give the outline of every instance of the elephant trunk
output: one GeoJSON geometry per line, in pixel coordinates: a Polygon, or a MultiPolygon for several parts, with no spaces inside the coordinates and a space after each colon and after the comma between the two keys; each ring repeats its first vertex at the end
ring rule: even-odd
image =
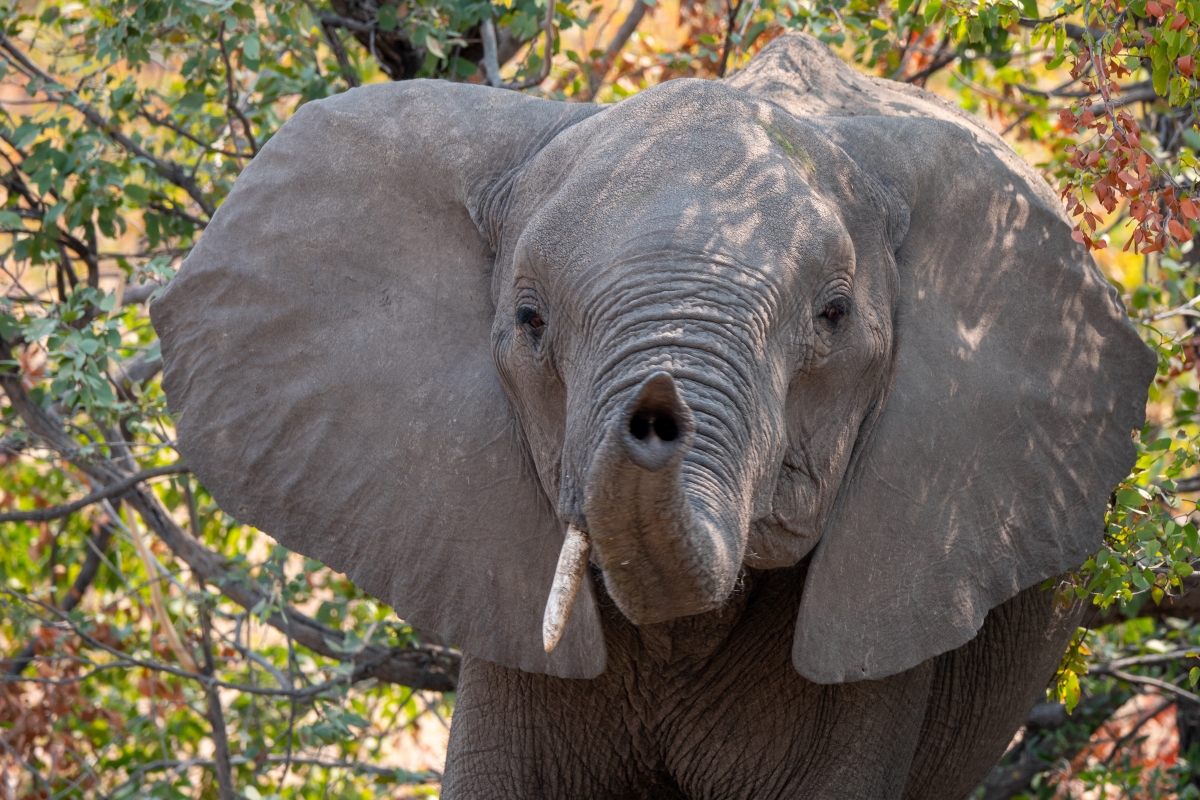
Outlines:
{"type": "Polygon", "coordinates": [[[595,557],[604,572],[606,587],[622,612],[636,624],[648,624],[708,611],[722,604],[732,590],[740,567],[744,531],[732,504],[703,489],[712,482],[698,480],[700,469],[687,461],[697,435],[695,418],[671,374],[660,371],[649,376],[636,388],[598,447],[586,479],[584,512],[595,557]]]}

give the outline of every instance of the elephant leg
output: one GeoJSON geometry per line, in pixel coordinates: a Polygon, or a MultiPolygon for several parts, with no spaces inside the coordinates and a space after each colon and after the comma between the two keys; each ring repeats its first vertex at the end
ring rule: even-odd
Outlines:
{"type": "Polygon", "coordinates": [[[990,612],[978,635],[969,643],[934,660],[933,685],[917,751],[904,792],[904,800],[961,800],[974,790],[1000,758],[1055,670],[1084,610],[1081,603],[1067,609],[1054,601],[1054,590],[1043,591],[1032,586],[990,612]]]}
{"type": "Polygon", "coordinates": [[[574,800],[672,799],[680,796],[672,781],[661,772],[646,768],[642,755],[650,748],[636,740],[637,725],[631,720],[627,702],[613,694],[618,688],[610,672],[592,680],[568,680],[506,668],[466,655],[462,665],[442,792],[443,800],[574,800]]]}

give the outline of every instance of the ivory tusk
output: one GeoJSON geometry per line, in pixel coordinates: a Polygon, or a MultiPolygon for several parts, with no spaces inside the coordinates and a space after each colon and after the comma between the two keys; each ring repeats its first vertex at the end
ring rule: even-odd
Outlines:
{"type": "Polygon", "coordinates": [[[545,610],[542,629],[544,649],[548,653],[554,650],[561,638],[588,564],[591,545],[587,534],[571,523],[567,529],[566,537],[559,557],[551,589],[545,610]]]}

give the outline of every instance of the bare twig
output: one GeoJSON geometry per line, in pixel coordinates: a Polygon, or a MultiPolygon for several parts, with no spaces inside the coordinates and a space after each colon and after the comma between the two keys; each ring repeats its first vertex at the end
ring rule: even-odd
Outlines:
{"type": "Polygon", "coordinates": [[[1176,662],[1191,657],[1200,658],[1200,648],[1187,648],[1159,654],[1153,654],[1115,659],[1099,666],[1112,669],[1123,669],[1133,666],[1157,666],[1176,662]]]}
{"type": "Polygon", "coordinates": [[[50,100],[66,104],[76,110],[94,127],[106,135],[124,149],[149,163],[160,176],[184,190],[209,217],[215,209],[193,178],[188,175],[180,165],[155,156],[108,121],[103,115],[80,98],[76,93],[65,88],[63,83],[34,64],[8,36],[0,31],[0,48],[5,58],[15,65],[22,72],[43,82],[42,90],[50,100]]]}
{"type": "Polygon", "coordinates": [[[236,158],[240,158],[249,155],[241,152],[222,149],[204,141],[198,137],[191,134],[168,119],[159,117],[141,108],[136,114],[157,125],[168,128],[180,136],[215,154],[236,158]]]}
{"type": "Polygon", "coordinates": [[[735,32],[735,25],[738,14],[745,0],[739,0],[735,3],[731,0],[726,0],[729,8],[727,19],[726,32],[721,56],[717,71],[717,77],[723,78],[727,70],[728,64],[733,48],[733,39],[735,32]]]}
{"type": "MultiPolygon", "coordinates": [[[[214,764],[220,800],[236,800],[237,796],[233,784],[227,733],[218,689],[211,685],[207,689],[208,716],[211,728],[214,747],[214,764]]],[[[202,674],[210,678],[214,677],[215,669],[212,652],[211,629],[211,615],[207,603],[202,603],[200,607],[201,627],[201,639],[204,663],[202,674]]]]}
{"type": "MultiPolygon", "coordinates": [[[[1089,33],[1096,37],[1102,37],[1106,32],[1102,29],[1089,29],[1076,24],[1066,23],[1061,26],[1067,38],[1077,41],[1083,41],[1089,33]]],[[[1061,15],[1050,18],[1034,19],[1021,17],[1018,24],[1022,27],[1034,28],[1041,24],[1054,23],[1061,19],[1061,15]]]]}
{"type": "MultiPolygon", "coordinates": [[[[337,27],[322,19],[320,23],[325,39],[334,55],[344,79],[351,88],[359,86],[360,82],[359,76],[350,61],[340,36],[337,31],[337,27]]],[[[321,17],[314,12],[314,16],[321,17]]]]}
{"type": "Polygon", "coordinates": [[[238,96],[234,85],[233,70],[225,40],[225,25],[222,20],[218,29],[218,36],[219,48],[224,62],[227,92],[226,99],[228,109],[235,115],[240,122],[251,151],[252,157],[257,155],[258,147],[251,124],[238,104],[238,96]]]}
{"type": "Polygon", "coordinates": [[[1101,664],[1089,666],[1089,672],[1096,674],[1106,674],[1128,683],[1143,685],[1161,689],[1193,703],[1200,704],[1200,697],[1176,685],[1163,680],[1147,676],[1134,675],[1123,670],[1115,668],[1108,664],[1101,664]]]}
{"type": "Polygon", "coordinates": [[[538,76],[513,83],[502,83],[499,73],[495,28],[489,17],[481,23],[481,36],[483,40],[485,69],[490,85],[517,91],[534,87],[545,81],[549,75],[552,64],[555,35],[554,20],[555,0],[547,0],[547,10],[543,25],[545,40],[543,62],[538,76]],[[489,51],[492,55],[489,63],[489,51]]]}
{"type": "MultiPolygon", "coordinates": [[[[296,641],[315,653],[341,661],[355,663],[350,682],[373,679],[434,691],[451,691],[455,689],[461,655],[455,650],[430,645],[390,648],[370,644],[353,653],[329,646],[329,642],[342,643],[346,635],[285,605],[266,613],[264,621],[281,632],[290,633],[296,641]]],[[[126,500],[173,553],[190,567],[197,578],[215,586],[229,599],[246,609],[273,606],[269,598],[246,576],[226,566],[224,559],[185,533],[153,495],[135,487],[129,493],[126,500]]],[[[23,387],[18,373],[0,370],[0,386],[8,396],[12,407],[33,434],[38,436],[100,485],[105,486],[127,478],[129,474],[108,459],[81,452],[77,444],[48,412],[32,401],[23,387]]],[[[6,341],[0,338],[0,361],[12,361],[11,349],[6,341]]]]}
{"type": "MultiPolygon", "coordinates": [[[[67,613],[76,608],[98,573],[104,551],[110,541],[113,529],[109,523],[100,524],[98,531],[89,542],[90,546],[84,562],[71,587],[61,603],[61,609],[67,613]]],[[[18,676],[33,662],[36,651],[36,640],[31,640],[10,660],[5,672],[8,676],[18,676]]]]}
{"type": "Polygon", "coordinates": [[[125,306],[143,303],[156,291],[161,288],[161,284],[156,281],[147,281],[146,283],[138,285],[133,285],[127,284],[122,294],[121,301],[121,305],[125,306]]]}
{"type": "Polygon", "coordinates": [[[937,54],[926,67],[905,78],[903,82],[921,85],[935,72],[951,64],[959,57],[951,45],[951,37],[948,33],[943,36],[942,41],[939,45],[937,54]]]}
{"type": "Polygon", "coordinates": [[[616,61],[616,59],[644,17],[648,8],[644,0],[635,0],[634,5],[607,46],[603,55],[593,63],[589,73],[589,96],[593,96],[616,61]]]}
{"type": "Polygon", "coordinates": [[[76,501],[56,507],[18,512],[11,512],[0,514],[0,522],[24,521],[29,522],[42,522],[67,516],[85,507],[103,500],[120,496],[139,483],[155,477],[188,472],[188,468],[180,464],[173,464],[147,469],[97,490],[76,501]]]}
{"type": "Polygon", "coordinates": [[[500,75],[497,51],[496,35],[494,25],[490,16],[482,20],[480,29],[484,54],[483,59],[486,80],[489,85],[495,87],[504,86],[500,75]]]}

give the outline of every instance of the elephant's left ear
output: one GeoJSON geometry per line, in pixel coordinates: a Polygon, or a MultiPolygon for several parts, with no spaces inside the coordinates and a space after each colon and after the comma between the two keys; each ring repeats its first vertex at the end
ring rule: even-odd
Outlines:
{"type": "Polygon", "coordinates": [[[430,80],[366,86],[303,106],[248,165],[175,279],[151,309],[165,360],[164,383],[185,459],[222,508],[294,549],[339,570],[419,628],[440,634],[473,655],[523,670],[583,678],[602,672],[606,657],[591,585],[586,581],[557,650],[544,653],[540,625],[565,531],[529,463],[492,360],[492,214],[525,160],[596,107],[537,100],[513,92],[430,80]]]}
{"type": "Polygon", "coordinates": [[[1131,435],[1143,422],[1147,388],[1155,374],[1156,358],[1137,336],[1117,295],[1073,234],[1053,195],[1035,174],[970,125],[948,120],[875,116],[817,119],[834,142],[910,207],[910,227],[895,252],[899,277],[891,384],[862,430],[841,490],[809,569],[792,656],[801,674],[822,683],[884,678],[973,639],[989,610],[1027,588],[1079,565],[1101,546],[1106,501],[1136,459],[1131,435]]]}

